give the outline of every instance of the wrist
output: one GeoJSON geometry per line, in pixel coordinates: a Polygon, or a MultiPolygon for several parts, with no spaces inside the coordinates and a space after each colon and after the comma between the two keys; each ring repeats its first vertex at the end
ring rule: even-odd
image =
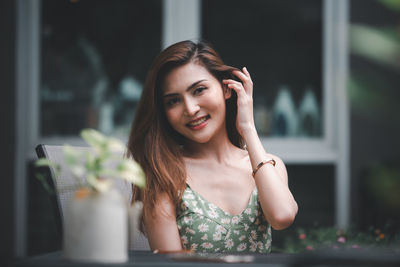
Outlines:
{"type": "Polygon", "coordinates": [[[249,138],[251,138],[255,135],[258,136],[257,131],[254,125],[255,124],[251,125],[250,124],[240,128],[240,133],[245,141],[249,138]]]}

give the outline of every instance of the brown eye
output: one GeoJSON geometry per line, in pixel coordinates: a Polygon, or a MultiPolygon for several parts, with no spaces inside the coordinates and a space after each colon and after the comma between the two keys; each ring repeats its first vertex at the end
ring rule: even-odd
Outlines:
{"type": "Polygon", "coordinates": [[[179,98],[171,98],[166,102],[166,106],[169,107],[171,107],[175,105],[179,102],[179,98]]]}
{"type": "Polygon", "coordinates": [[[199,87],[195,89],[194,92],[195,95],[201,94],[201,93],[208,88],[205,87],[199,87]]]}

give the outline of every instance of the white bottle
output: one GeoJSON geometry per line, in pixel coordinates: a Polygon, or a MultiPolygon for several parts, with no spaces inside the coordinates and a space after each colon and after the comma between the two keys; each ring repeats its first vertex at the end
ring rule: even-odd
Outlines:
{"type": "Polygon", "coordinates": [[[297,131],[298,119],[296,112],[296,107],[295,107],[291,93],[287,86],[282,86],[279,90],[272,111],[272,134],[275,136],[295,136],[297,131]]]}
{"type": "Polygon", "coordinates": [[[300,103],[299,110],[299,125],[298,132],[299,136],[311,137],[315,137],[320,135],[321,131],[320,126],[321,126],[320,119],[320,112],[316,98],[313,89],[307,88],[300,103]]]}

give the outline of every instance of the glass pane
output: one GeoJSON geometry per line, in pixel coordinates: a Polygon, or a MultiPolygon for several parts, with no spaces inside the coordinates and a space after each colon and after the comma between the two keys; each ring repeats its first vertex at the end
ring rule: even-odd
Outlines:
{"type": "Polygon", "coordinates": [[[321,137],[322,133],[322,55],[322,0],[293,1],[287,0],[254,0],[244,2],[240,0],[202,0],[202,37],[211,42],[219,52],[226,64],[240,68],[246,66],[252,76],[254,84],[254,114],[257,128],[259,133],[265,136],[296,137],[321,137]]]}
{"type": "Polygon", "coordinates": [[[77,135],[82,128],[89,127],[96,128],[108,134],[127,135],[145,78],[146,72],[149,68],[153,58],[161,50],[161,0],[134,1],[126,0],[117,0],[113,1],[103,0],[64,0],[60,1],[44,0],[42,4],[42,46],[41,50],[42,60],[41,71],[40,106],[41,136],[58,136],[77,135]]]}

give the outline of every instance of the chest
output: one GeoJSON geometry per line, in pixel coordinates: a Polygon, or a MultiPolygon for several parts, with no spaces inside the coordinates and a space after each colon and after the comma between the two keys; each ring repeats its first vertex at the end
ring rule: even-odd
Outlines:
{"type": "Polygon", "coordinates": [[[247,208],[239,216],[228,214],[200,196],[189,187],[187,187],[182,198],[182,203],[176,220],[183,247],[198,252],[253,252],[266,253],[270,252],[271,240],[271,228],[263,215],[261,208],[258,203],[257,190],[253,191],[247,208]]]}
{"type": "Polygon", "coordinates": [[[192,190],[208,201],[230,214],[235,215],[239,214],[247,207],[251,195],[255,187],[255,183],[251,176],[249,167],[245,164],[234,166],[221,167],[214,164],[211,164],[207,166],[199,166],[192,164],[187,166],[187,182],[190,186],[192,190]]]}

